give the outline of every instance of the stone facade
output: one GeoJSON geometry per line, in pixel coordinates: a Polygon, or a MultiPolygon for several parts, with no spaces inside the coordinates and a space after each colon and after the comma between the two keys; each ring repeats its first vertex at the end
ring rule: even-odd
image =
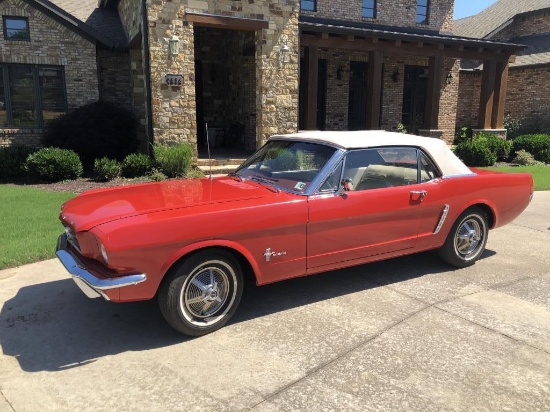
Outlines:
{"type": "MultiPolygon", "coordinates": [[[[87,40],[70,29],[21,0],[5,0],[0,3],[0,14],[10,16],[21,16],[29,18],[30,41],[7,41],[0,37],[0,63],[13,63],[39,65],[49,65],[62,66],[64,70],[67,104],[69,110],[79,107],[87,103],[98,100],[99,94],[96,55],[96,47],[94,43],[87,40]]],[[[42,130],[38,129],[0,129],[0,138],[1,144],[38,144],[42,130]]],[[[3,30],[1,19],[0,30],[3,30]]]]}

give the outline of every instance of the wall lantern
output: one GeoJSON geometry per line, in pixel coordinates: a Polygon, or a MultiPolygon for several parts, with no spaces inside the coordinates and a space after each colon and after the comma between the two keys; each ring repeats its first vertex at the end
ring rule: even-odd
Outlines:
{"type": "Polygon", "coordinates": [[[338,80],[342,80],[343,76],[343,74],[344,70],[343,65],[339,65],[336,72],[336,76],[338,80]]]}
{"type": "Polygon", "coordinates": [[[283,43],[279,51],[279,66],[280,68],[290,62],[290,51],[291,51],[289,47],[286,43],[287,43],[287,41],[286,37],[283,37],[282,40],[283,43]]]}
{"type": "Polygon", "coordinates": [[[446,77],[446,84],[451,84],[453,79],[452,73],[450,71],[446,77]]]}
{"type": "Polygon", "coordinates": [[[399,78],[399,72],[397,67],[395,67],[395,68],[392,74],[391,73],[391,78],[394,83],[397,83],[399,78]]]}
{"type": "Polygon", "coordinates": [[[171,59],[179,54],[179,39],[176,35],[172,34],[169,39],[168,43],[169,47],[169,55],[171,59]]]}

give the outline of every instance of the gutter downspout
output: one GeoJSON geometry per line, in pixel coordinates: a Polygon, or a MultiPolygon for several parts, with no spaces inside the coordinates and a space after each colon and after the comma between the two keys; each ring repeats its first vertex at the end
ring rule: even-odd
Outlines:
{"type": "Polygon", "coordinates": [[[150,70],[151,72],[150,58],[149,33],[147,11],[147,0],[142,0],[142,29],[143,53],[144,63],[143,61],[144,71],[145,100],[146,110],[146,132],[147,134],[149,155],[151,155],[154,141],[154,134],[152,122],[152,106],[151,85],[151,81],[150,70]]]}

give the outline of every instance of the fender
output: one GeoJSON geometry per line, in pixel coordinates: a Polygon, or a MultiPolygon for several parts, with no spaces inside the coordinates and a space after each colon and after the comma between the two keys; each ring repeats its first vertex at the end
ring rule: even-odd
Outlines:
{"type": "Polygon", "coordinates": [[[161,269],[162,279],[166,275],[167,271],[179,260],[193,252],[206,248],[221,247],[231,249],[241,254],[248,262],[251,266],[257,283],[261,277],[261,273],[257,261],[245,247],[236,242],[224,239],[211,239],[190,244],[184,247],[179,249],[175,252],[170,257],[163,265],[161,269]]]}

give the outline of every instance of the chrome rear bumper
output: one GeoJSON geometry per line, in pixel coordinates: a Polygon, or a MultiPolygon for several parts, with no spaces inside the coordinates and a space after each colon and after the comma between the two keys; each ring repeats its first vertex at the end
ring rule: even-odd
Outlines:
{"type": "Polygon", "coordinates": [[[86,269],[85,266],[76,254],[68,248],[67,236],[65,233],[59,236],[56,252],[58,258],[66,269],[71,275],[78,287],[90,298],[102,297],[107,300],[111,299],[103,292],[106,290],[125,287],[138,284],[144,282],[147,278],[145,274],[138,274],[126,275],[121,277],[111,278],[99,278],[86,269]]]}

